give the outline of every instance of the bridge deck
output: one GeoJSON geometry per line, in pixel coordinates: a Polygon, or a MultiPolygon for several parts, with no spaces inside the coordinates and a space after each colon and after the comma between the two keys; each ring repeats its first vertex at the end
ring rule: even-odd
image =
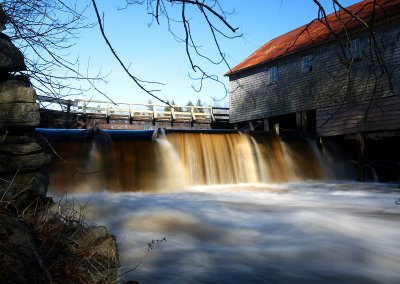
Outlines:
{"type": "Polygon", "coordinates": [[[74,114],[84,120],[89,119],[106,119],[108,123],[113,120],[127,120],[131,123],[134,121],[139,121],[150,122],[154,124],[157,122],[165,122],[174,123],[207,124],[224,122],[229,124],[229,108],[205,106],[179,106],[175,105],[171,106],[152,104],[122,103],[113,103],[109,101],[91,100],[86,100],[78,99],[73,101],[69,100],[60,99],[38,96],[38,100],[42,109],[54,109],[56,105],[59,110],[74,114]],[[48,103],[45,107],[44,103],[48,103]]]}

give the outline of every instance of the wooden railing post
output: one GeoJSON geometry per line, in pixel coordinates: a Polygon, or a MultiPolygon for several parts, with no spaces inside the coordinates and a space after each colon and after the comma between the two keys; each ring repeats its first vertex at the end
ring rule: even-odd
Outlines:
{"type": "Polygon", "coordinates": [[[210,107],[211,121],[211,122],[215,122],[214,112],[214,108],[212,107],[210,107]]]}
{"type": "Polygon", "coordinates": [[[71,110],[72,101],[70,100],[68,100],[67,103],[67,114],[69,114],[71,110]]]}
{"type": "Polygon", "coordinates": [[[191,115],[191,127],[193,127],[196,120],[196,118],[194,112],[194,107],[192,106],[190,107],[191,115]]]}
{"type": "Polygon", "coordinates": [[[156,110],[154,105],[152,105],[152,112],[153,110],[152,117],[152,123],[154,127],[156,122],[157,116],[156,110]]]}
{"type": "Polygon", "coordinates": [[[129,104],[129,123],[131,126],[133,121],[132,110],[132,106],[133,105],[129,104]]]}
{"type": "MultiPolygon", "coordinates": [[[[106,114],[106,123],[109,124],[110,122],[110,115],[111,111],[110,109],[110,105],[111,104],[107,103],[106,114]]],[[[101,113],[101,108],[97,111],[100,113],[101,113]]]]}
{"type": "Polygon", "coordinates": [[[171,123],[170,121],[172,127],[174,125],[175,117],[175,110],[173,105],[171,108],[171,123]]]}

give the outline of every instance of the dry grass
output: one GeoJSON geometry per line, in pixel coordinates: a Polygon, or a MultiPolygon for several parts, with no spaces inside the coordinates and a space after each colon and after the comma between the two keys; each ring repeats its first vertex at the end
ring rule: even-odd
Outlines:
{"type": "Polygon", "coordinates": [[[75,210],[73,204],[65,202],[54,203],[50,198],[45,205],[42,200],[36,200],[22,210],[12,202],[16,198],[1,198],[8,195],[7,188],[2,188],[0,193],[0,218],[4,217],[12,222],[0,227],[0,275],[1,283],[115,283],[117,276],[117,269],[119,265],[115,242],[115,238],[107,232],[105,228],[87,224],[81,210],[75,210]],[[25,239],[21,240],[21,235],[25,235],[25,239]]]}

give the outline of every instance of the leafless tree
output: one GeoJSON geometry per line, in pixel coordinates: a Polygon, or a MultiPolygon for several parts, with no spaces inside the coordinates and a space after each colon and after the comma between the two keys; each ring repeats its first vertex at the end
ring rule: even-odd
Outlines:
{"type": "Polygon", "coordinates": [[[72,1],[50,0],[5,0],[1,3],[7,17],[8,26],[6,32],[24,54],[27,68],[26,74],[34,85],[40,95],[51,96],[57,99],[65,96],[79,94],[92,88],[96,89],[95,82],[105,80],[99,73],[89,74],[86,66],[82,66],[78,55],[71,62],[70,48],[76,44],[80,31],[94,26],[89,23],[84,15],[89,6],[79,5],[72,1]],[[75,84],[70,82],[75,80],[75,84]]]}
{"type": "Polygon", "coordinates": [[[332,0],[332,4],[336,15],[337,15],[340,22],[341,29],[334,28],[327,19],[327,14],[324,7],[319,0],[312,0],[318,6],[318,16],[316,20],[320,22],[330,31],[331,35],[335,39],[338,52],[338,56],[345,70],[347,70],[346,75],[347,76],[351,75],[354,62],[357,58],[352,49],[351,50],[352,44],[350,34],[346,27],[346,24],[351,21],[357,21],[361,26],[361,31],[367,32],[369,36],[369,49],[363,50],[363,54],[369,62],[371,67],[371,75],[375,84],[383,79],[387,80],[389,89],[393,90],[393,77],[394,73],[400,66],[390,66],[384,57],[384,50],[386,47],[382,39],[377,37],[375,31],[376,21],[375,23],[376,13],[386,13],[378,2],[377,0],[367,2],[357,11],[351,11],[345,7],[337,0],[332,0]],[[368,20],[364,18],[358,13],[368,6],[372,6],[370,15],[368,20]],[[338,15],[340,10],[342,12],[342,16],[338,15]]]}
{"type": "MultiPolygon", "coordinates": [[[[95,84],[99,81],[104,81],[105,77],[98,73],[89,75],[87,63],[84,67],[76,54],[76,60],[70,61],[70,48],[76,44],[80,31],[91,28],[98,25],[101,33],[113,56],[136,85],[146,93],[166,104],[162,98],[155,95],[159,83],[138,78],[127,63],[122,61],[104,29],[104,19],[107,15],[107,11],[102,11],[95,0],[90,1],[85,4],[79,3],[74,0],[2,0],[4,10],[8,16],[9,25],[6,32],[23,52],[26,58],[27,74],[41,95],[52,96],[58,98],[81,93],[91,88],[106,96],[95,84]],[[97,16],[97,23],[89,23],[85,14],[94,10],[97,16]]],[[[173,37],[185,44],[189,66],[195,74],[193,78],[200,80],[200,85],[196,90],[200,91],[204,80],[208,79],[220,82],[217,75],[207,73],[200,63],[205,60],[213,64],[226,63],[225,56],[219,45],[219,37],[231,38],[236,37],[237,29],[232,27],[227,20],[228,13],[223,9],[218,0],[201,1],[195,0],[148,0],[144,1],[126,0],[126,5],[120,9],[131,9],[138,5],[146,5],[148,12],[152,18],[153,23],[166,24],[173,37]],[[191,23],[194,17],[202,17],[204,24],[208,29],[218,55],[216,59],[201,51],[200,44],[205,44],[196,42],[196,36],[192,29],[191,23]],[[175,19],[172,15],[180,15],[175,19]]]]}
{"type": "MultiPolygon", "coordinates": [[[[187,57],[192,71],[199,75],[188,75],[195,81],[201,82],[197,87],[192,86],[196,91],[200,92],[202,88],[204,80],[210,80],[221,83],[225,90],[225,98],[229,92],[225,86],[219,79],[218,75],[210,74],[203,68],[199,62],[204,61],[217,65],[224,63],[229,70],[229,65],[219,43],[220,37],[231,39],[241,36],[233,26],[228,22],[227,17],[230,13],[223,9],[218,0],[148,0],[144,1],[132,0],[126,0],[126,5],[120,9],[128,9],[133,8],[137,5],[146,5],[148,12],[153,18],[153,23],[162,24],[163,20],[168,27],[168,30],[177,41],[184,43],[187,57]],[[196,39],[196,35],[192,30],[191,22],[199,16],[208,30],[214,46],[217,51],[218,56],[214,59],[208,54],[201,51],[200,44],[196,39]],[[171,16],[179,14],[179,16],[171,16]]],[[[146,87],[143,83],[152,84],[158,83],[140,80],[133,74],[129,70],[127,65],[121,60],[105,32],[101,15],[96,0],[91,0],[96,13],[99,27],[102,35],[110,49],[113,55],[121,65],[124,70],[130,77],[143,91],[164,103],[169,105],[169,103],[154,94],[157,90],[152,90],[146,87]]]]}

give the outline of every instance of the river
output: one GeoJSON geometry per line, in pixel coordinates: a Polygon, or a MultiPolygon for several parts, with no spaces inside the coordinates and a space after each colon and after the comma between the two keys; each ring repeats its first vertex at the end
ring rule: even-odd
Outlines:
{"type": "Polygon", "coordinates": [[[219,185],[198,186],[175,192],[159,193],[128,192],[120,193],[99,192],[90,194],[75,194],[70,197],[84,207],[87,218],[97,224],[105,225],[117,238],[122,265],[120,275],[141,263],[136,269],[126,274],[122,279],[135,279],[142,284],[153,283],[400,283],[400,206],[396,205],[400,193],[396,186],[389,184],[344,182],[340,183],[318,182],[301,182],[299,183],[219,185]],[[148,244],[155,241],[150,250],[148,244]]]}
{"type": "MultiPolygon", "coordinates": [[[[396,183],[361,183],[337,180],[339,172],[342,179],[355,174],[354,163],[348,163],[336,153],[330,155],[325,145],[313,140],[291,135],[277,137],[265,135],[254,137],[240,133],[214,133],[105,131],[95,130],[41,130],[62,159],[55,159],[49,169],[51,194],[74,203],[90,221],[107,227],[117,238],[121,262],[121,282],[134,278],[142,284],[167,283],[363,283],[400,283],[400,206],[395,203],[399,201],[400,193],[396,183]]],[[[369,177],[375,178],[372,168],[369,177]]]]}

